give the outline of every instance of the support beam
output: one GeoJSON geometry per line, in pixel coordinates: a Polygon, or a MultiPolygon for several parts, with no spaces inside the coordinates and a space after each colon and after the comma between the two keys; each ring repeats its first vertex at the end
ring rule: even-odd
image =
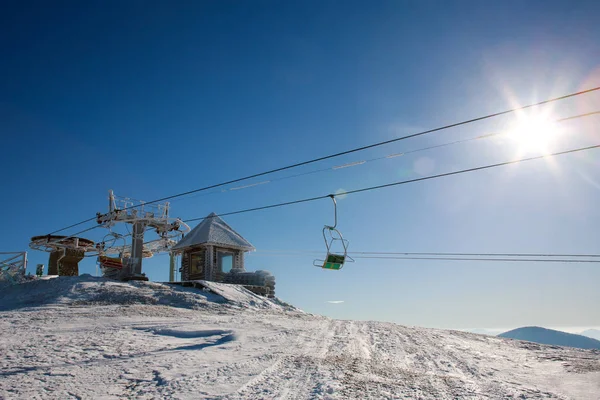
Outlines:
{"type": "Polygon", "coordinates": [[[84,257],[84,250],[62,248],[58,248],[50,253],[48,264],[48,275],[73,276],[79,276],[78,264],[84,257]]]}
{"type": "Polygon", "coordinates": [[[142,274],[143,243],[144,239],[144,233],[146,226],[146,222],[137,222],[133,224],[132,246],[131,263],[131,271],[134,276],[141,276],[142,274]]]}
{"type": "Polygon", "coordinates": [[[171,252],[170,255],[170,263],[169,276],[169,280],[170,282],[174,282],[175,280],[175,257],[174,253],[171,252]]]}

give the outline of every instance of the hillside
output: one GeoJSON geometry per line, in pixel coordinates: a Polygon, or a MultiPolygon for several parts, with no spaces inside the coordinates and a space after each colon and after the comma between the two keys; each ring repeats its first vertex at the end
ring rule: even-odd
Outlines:
{"type": "Polygon", "coordinates": [[[132,398],[213,399],[362,399],[405,398],[436,399],[493,398],[596,399],[600,388],[600,352],[548,346],[462,332],[408,327],[389,323],[335,320],[305,313],[281,302],[258,298],[243,289],[226,285],[217,285],[220,293],[147,282],[120,283],[89,277],[78,277],[35,281],[16,286],[0,293],[0,353],[0,399],[132,398]]]}
{"type": "Polygon", "coordinates": [[[541,344],[560,346],[565,346],[583,349],[600,349],[600,341],[585,336],[549,329],[538,327],[522,327],[503,333],[497,336],[507,338],[528,341],[541,344]]]}

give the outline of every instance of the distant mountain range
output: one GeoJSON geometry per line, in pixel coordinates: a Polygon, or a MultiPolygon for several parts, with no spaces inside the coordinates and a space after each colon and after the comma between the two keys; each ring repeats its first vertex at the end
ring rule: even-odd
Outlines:
{"type": "Polygon", "coordinates": [[[582,332],[580,332],[580,335],[586,336],[597,340],[600,340],[600,330],[596,329],[589,329],[582,332]]]}
{"type": "Polygon", "coordinates": [[[500,337],[528,341],[542,344],[571,347],[585,349],[600,349],[600,341],[589,337],[540,327],[522,327],[497,335],[500,337]]]}

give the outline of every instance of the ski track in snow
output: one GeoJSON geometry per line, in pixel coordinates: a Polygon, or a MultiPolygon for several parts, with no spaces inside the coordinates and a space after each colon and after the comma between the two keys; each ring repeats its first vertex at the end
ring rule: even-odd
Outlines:
{"type": "Polygon", "coordinates": [[[491,399],[516,398],[539,399],[600,399],[600,352],[548,346],[462,332],[407,327],[389,323],[334,320],[301,312],[278,303],[261,303],[235,288],[235,300],[216,299],[214,294],[157,284],[114,284],[94,279],[36,283],[0,296],[0,335],[0,399],[231,399],[491,399]]]}

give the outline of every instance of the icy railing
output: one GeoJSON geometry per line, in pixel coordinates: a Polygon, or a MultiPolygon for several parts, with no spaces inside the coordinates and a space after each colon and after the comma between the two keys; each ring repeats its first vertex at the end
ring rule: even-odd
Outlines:
{"type": "Polygon", "coordinates": [[[0,286],[6,286],[22,282],[25,278],[25,272],[27,265],[27,252],[0,252],[0,286]]]}

